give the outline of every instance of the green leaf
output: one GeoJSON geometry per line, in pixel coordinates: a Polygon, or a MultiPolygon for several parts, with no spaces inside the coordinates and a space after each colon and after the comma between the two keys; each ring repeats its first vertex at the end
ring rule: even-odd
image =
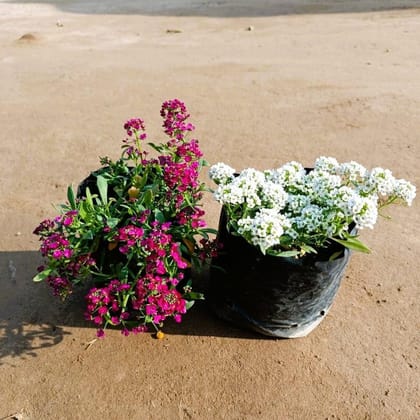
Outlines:
{"type": "Polygon", "coordinates": [[[227,273],[226,269],[220,266],[213,263],[212,262],[211,270],[214,270],[219,271],[225,274],[227,273]]]}
{"type": "Polygon", "coordinates": [[[153,200],[153,194],[152,190],[148,189],[150,190],[146,190],[146,192],[144,194],[144,198],[143,198],[145,206],[149,208],[153,200]]]}
{"type": "Polygon", "coordinates": [[[200,229],[200,232],[208,233],[212,234],[216,234],[215,235],[219,232],[218,231],[217,229],[209,228],[202,228],[204,229],[200,229]]]}
{"type": "Polygon", "coordinates": [[[88,219],[88,212],[86,210],[85,202],[82,202],[79,209],[79,214],[81,218],[85,221],[89,220],[88,219]]]}
{"type": "Polygon", "coordinates": [[[97,177],[97,185],[100,197],[104,205],[106,204],[108,200],[107,193],[108,189],[108,185],[107,181],[103,176],[99,175],[97,177]]]}
{"type": "Polygon", "coordinates": [[[187,300],[204,300],[204,295],[202,293],[194,292],[189,292],[185,294],[184,297],[187,300]]]}
{"type": "Polygon", "coordinates": [[[188,195],[184,195],[184,202],[186,202],[189,207],[193,207],[193,205],[191,201],[189,196],[188,195]]]}
{"type": "Polygon", "coordinates": [[[353,250],[366,253],[371,253],[370,249],[359,240],[355,237],[348,237],[348,238],[344,240],[334,238],[330,238],[340,244],[352,250],[353,250]]]}
{"type": "Polygon", "coordinates": [[[39,282],[44,280],[46,278],[52,273],[52,269],[46,269],[44,270],[33,277],[33,281],[35,282],[39,282]]]}
{"type": "Polygon", "coordinates": [[[334,253],[329,257],[329,261],[333,261],[335,260],[343,254],[343,251],[341,250],[339,251],[338,251],[334,253]]]}
{"type": "Polygon", "coordinates": [[[164,148],[163,146],[157,145],[153,143],[150,142],[146,144],[148,144],[148,145],[158,152],[161,153],[164,148]]]}
{"type": "Polygon", "coordinates": [[[300,254],[300,252],[296,250],[285,251],[281,251],[267,250],[267,254],[272,256],[281,257],[294,257],[300,254]]]}
{"type": "Polygon", "coordinates": [[[238,226],[237,222],[233,220],[229,220],[226,226],[228,232],[234,236],[241,236],[237,233],[238,227],[238,226]]]}
{"type": "Polygon", "coordinates": [[[165,222],[165,217],[162,211],[158,209],[154,209],[153,214],[154,212],[155,219],[160,222],[163,223],[165,222]]]}
{"type": "Polygon", "coordinates": [[[72,210],[74,210],[77,208],[74,193],[72,187],[73,186],[68,186],[67,193],[67,197],[70,204],[72,210]]]}
{"type": "Polygon", "coordinates": [[[301,249],[307,253],[317,253],[317,250],[311,246],[309,245],[304,245],[306,244],[302,245],[301,244],[301,249]]]}
{"type": "Polygon", "coordinates": [[[187,246],[183,243],[180,244],[181,253],[185,255],[188,255],[189,254],[189,250],[187,246]]]}
{"type": "Polygon", "coordinates": [[[108,225],[111,229],[116,227],[119,222],[119,219],[117,218],[108,218],[106,224],[107,222],[107,227],[108,225]]]}
{"type": "Polygon", "coordinates": [[[92,195],[88,186],[86,189],[86,202],[92,209],[94,206],[92,196],[92,195]]]}
{"type": "Polygon", "coordinates": [[[299,255],[300,253],[300,251],[295,250],[292,250],[288,251],[283,251],[278,253],[277,256],[282,257],[294,257],[299,255]]]}
{"type": "Polygon", "coordinates": [[[186,301],[186,310],[188,310],[194,305],[195,301],[186,301]]]}
{"type": "Polygon", "coordinates": [[[200,229],[199,233],[204,239],[209,240],[209,236],[205,231],[201,231],[200,229]]]}
{"type": "Polygon", "coordinates": [[[133,178],[133,185],[141,191],[144,187],[146,185],[147,179],[147,172],[144,176],[136,175],[133,178]]]}
{"type": "Polygon", "coordinates": [[[92,232],[93,231],[88,230],[90,231],[85,232],[82,237],[82,239],[87,240],[92,240],[94,236],[92,232]]]}
{"type": "Polygon", "coordinates": [[[119,272],[120,274],[119,278],[122,282],[126,283],[127,282],[129,270],[128,267],[124,266],[122,267],[121,267],[119,272]]]}

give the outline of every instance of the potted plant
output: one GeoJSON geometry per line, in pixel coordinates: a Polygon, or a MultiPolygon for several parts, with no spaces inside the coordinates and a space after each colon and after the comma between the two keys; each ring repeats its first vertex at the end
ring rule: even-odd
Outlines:
{"type": "Polygon", "coordinates": [[[159,144],[147,143],[159,156],[150,157],[144,146],[147,138],[144,121],[138,118],[128,120],[124,126],[127,136],[123,142],[121,156],[116,162],[107,157],[100,159],[101,168],[91,173],[79,186],[77,195],[70,186],[67,194],[68,202],[60,206],[60,213],[57,217],[43,221],[35,230],[41,241],[40,250],[46,261],[34,278],[36,282],[45,280],[52,288],[54,294],[64,300],[79,285],[91,285],[86,297],[85,317],[96,325],[98,337],[102,337],[107,326],[119,326],[124,335],[147,331],[150,325],[158,331],[169,316],[178,322],[195,301],[204,297],[192,289],[191,272],[202,268],[204,262],[213,251],[213,244],[208,235],[215,231],[206,227],[200,202],[206,187],[199,179],[199,173],[205,163],[197,139],[186,139],[195,127],[187,121],[189,115],[182,101],[175,99],[164,102],[161,109],[164,131],[170,140],[159,144]]]}
{"type": "Polygon", "coordinates": [[[370,252],[358,237],[359,230],[374,227],[380,210],[385,206],[396,203],[405,203],[411,205],[416,193],[415,187],[407,181],[394,178],[390,170],[379,168],[368,170],[356,162],[338,163],[334,157],[319,157],[311,169],[305,169],[300,162],[289,162],[277,169],[262,171],[249,168],[239,173],[224,163],[215,164],[210,169],[209,176],[218,186],[214,193],[216,200],[223,206],[219,226],[218,242],[224,247],[212,263],[209,299],[213,308],[220,317],[250,328],[267,335],[278,337],[301,337],[306,335],[318,325],[328,312],[336,294],[350,255],[350,250],[370,252]]]}

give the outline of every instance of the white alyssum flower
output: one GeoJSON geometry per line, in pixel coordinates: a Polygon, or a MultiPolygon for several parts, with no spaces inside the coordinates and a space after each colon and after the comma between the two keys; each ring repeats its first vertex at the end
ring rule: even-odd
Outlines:
{"type": "Polygon", "coordinates": [[[243,203],[245,199],[242,189],[236,185],[232,184],[226,185],[220,185],[213,194],[215,198],[220,204],[225,205],[238,205],[243,203]]]}
{"type": "Polygon", "coordinates": [[[323,213],[324,217],[321,228],[325,233],[327,237],[333,237],[340,236],[344,232],[349,232],[349,224],[342,220],[346,220],[346,216],[341,210],[335,209],[331,209],[323,213]],[[339,221],[339,223],[336,222],[339,221]]]}
{"type": "Polygon", "coordinates": [[[236,179],[239,180],[243,181],[244,184],[255,187],[264,184],[265,180],[265,178],[264,173],[253,168],[247,168],[241,171],[241,172],[236,179]]]}
{"type": "Polygon", "coordinates": [[[268,208],[273,208],[277,210],[282,210],[285,206],[287,201],[288,195],[287,193],[281,185],[270,181],[266,181],[260,188],[260,194],[262,203],[268,208]]]}
{"type": "Polygon", "coordinates": [[[409,182],[404,179],[398,179],[400,180],[396,180],[394,187],[394,192],[396,196],[400,198],[406,202],[408,206],[412,206],[411,205],[413,201],[416,196],[416,187],[409,182]]]}
{"type": "Polygon", "coordinates": [[[247,168],[240,173],[237,177],[233,179],[232,183],[238,186],[242,191],[243,197],[245,202],[249,208],[253,208],[261,206],[261,199],[259,195],[259,191],[265,182],[265,177],[263,173],[253,168],[247,168]]]}
{"type": "Polygon", "coordinates": [[[228,183],[230,181],[234,178],[235,171],[236,170],[228,165],[227,165],[222,162],[218,162],[210,167],[209,172],[209,176],[215,183],[219,185],[228,183]]]}
{"type": "Polygon", "coordinates": [[[322,156],[316,160],[313,170],[305,169],[302,164],[294,161],[289,162],[279,168],[262,172],[250,167],[235,175],[234,170],[226,165],[219,164],[212,170],[212,177],[220,182],[215,194],[216,199],[224,205],[233,227],[237,225],[237,233],[256,246],[264,253],[270,248],[307,252],[307,245],[315,248],[324,246],[332,238],[346,240],[350,234],[349,247],[360,250],[363,246],[348,228],[356,225],[356,229],[373,228],[378,218],[378,208],[402,201],[411,205],[416,195],[416,187],[404,179],[396,179],[389,170],[377,167],[369,171],[355,160],[339,164],[335,158],[322,156]]]}
{"type": "Polygon", "coordinates": [[[359,182],[363,180],[367,174],[367,169],[362,165],[354,161],[349,161],[351,162],[346,162],[339,165],[338,172],[340,174],[353,183],[359,182]]]}
{"type": "Polygon", "coordinates": [[[299,163],[295,161],[291,161],[278,168],[273,170],[265,171],[266,178],[273,182],[278,183],[284,186],[287,185],[299,184],[299,183],[303,182],[306,172],[304,167],[299,163]]]}
{"type": "Polygon", "coordinates": [[[367,184],[368,188],[370,186],[378,192],[381,196],[387,196],[393,193],[396,180],[392,174],[390,170],[377,167],[372,169],[368,175],[367,184]]]}
{"type": "Polygon", "coordinates": [[[330,208],[339,209],[341,217],[352,216],[351,204],[349,204],[353,202],[355,196],[358,196],[358,193],[350,187],[346,186],[341,186],[334,189],[331,192],[329,203],[330,208]]]}
{"type": "Polygon", "coordinates": [[[323,209],[319,206],[314,204],[310,204],[302,209],[300,215],[293,218],[292,222],[297,228],[299,230],[307,232],[313,232],[320,228],[323,222],[324,217],[323,214],[323,209]]]}
{"type": "Polygon", "coordinates": [[[329,200],[331,196],[331,192],[335,189],[340,187],[342,183],[341,177],[333,174],[325,170],[321,169],[315,169],[308,174],[305,178],[304,185],[304,190],[307,195],[311,197],[313,201],[325,201],[329,200]]]}
{"type": "Polygon", "coordinates": [[[263,173],[252,168],[247,168],[241,172],[238,176],[232,178],[231,181],[220,185],[214,193],[216,200],[222,204],[227,204],[236,205],[245,203],[249,209],[261,206],[262,202],[259,192],[265,183],[265,178],[263,173]]]}
{"type": "Polygon", "coordinates": [[[373,228],[377,220],[378,214],[378,207],[377,209],[378,200],[376,195],[373,195],[365,197],[354,195],[352,199],[349,203],[349,207],[352,213],[352,218],[355,223],[357,228],[361,229],[366,228],[373,228]]]}
{"type": "Polygon", "coordinates": [[[336,174],[340,166],[338,162],[335,158],[331,157],[328,157],[322,156],[318,158],[317,158],[315,162],[314,169],[324,171],[332,174],[336,174]]]}
{"type": "Polygon", "coordinates": [[[288,194],[287,201],[287,211],[293,214],[300,214],[302,209],[306,207],[311,203],[311,199],[308,195],[300,194],[288,194]]]}
{"type": "Polygon", "coordinates": [[[243,218],[238,220],[238,233],[243,236],[254,245],[259,247],[264,254],[270,247],[278,244],[285,230],[291,228],[291,223],[286,216],[279,213],[274,209],[261,209],[252,217],[243,218]]]}

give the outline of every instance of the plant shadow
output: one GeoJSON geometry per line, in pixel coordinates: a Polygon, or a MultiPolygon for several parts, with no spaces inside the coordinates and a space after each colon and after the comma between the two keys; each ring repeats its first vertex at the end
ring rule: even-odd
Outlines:
{"type": "MultiPolygon", "coordinates": [[[[88,328],[92,330],[92,337],[95,337],[95,325],[84,320],[84,290],[76,291],[67,301],[63,302],[53,296],[47,284],[38,284],[33,282],[32,278],[42,261],[38,251],[11,251],[9,252],[0,252],[0,284],[2,292],[0,296],[0,366],[6,357],[19,358],[35,357],[40,350],[59,344],[65,336],[71,334],[66,327],[88,328]]],[[[244,330],[231,325],[217,318],[209,308],[206,301],[198,301],[184,317],[181,323],[176,323],[170,319],[165,324],[165,332],[169,334],[180,335],[212,336],[251,339],[262,339],[266,338],[251,331],[244,330]]],[[[206,278],[199,278],[195,286],[195,290],[206,290],[206,278]]]]}
{"type": "Polygon", "coordinates": [[[59,308],[52,299],[45,287],[40,287],[32,282],[32,277],[36,268],[41,262],[39,253],[34,251],[17,251],[13,252],[0,252],[0,285],[1,289],[0,300],[0,365],[7,356],[24,358],[35,357],[40,349],[50,347],[60,343],[68,332],[58,325],[59,308]]]}
{"type": "Polygon", "coordinates": [[[251,330],[240,328],[217,317],[209,307],[205,301],[198,301],[188,312],[184,317],[181,323],[176,323],[171,319],[166,322],[164,329],[165,333],[173,335],[200,336],[206,336],[242,339],[273,340],[274,338],[267,337],[256,333],[251,330]]]}
{"type": "Polygon", "coordinates": [[[311,14],[354,13],[391,10],[412,9],[420,7],[417,0],[393,0],[381,2],[377,1],[328,0],[321,1],[315,0],[300,0],[290,1],[268,0],[261,2],[253,0],[220,0],[214,1],[192,0],[178,0],[170,2],[161,0],[122,0],[117,2],[113,0],[77,0],[73,1],[51,0],[7,0],[7,3],[26,4],[50,4],[64,12],[79,14],[102,14],[117,15],[121,14],[134,15],[132,14],[151,16],[172,16],[197,17],[201,16],[218,18],[229,17],[255,17],[288,15],[311,14]]]}

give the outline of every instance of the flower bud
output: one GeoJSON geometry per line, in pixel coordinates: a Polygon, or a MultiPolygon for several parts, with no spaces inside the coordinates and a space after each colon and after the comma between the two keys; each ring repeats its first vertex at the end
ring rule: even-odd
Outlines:
{"type": "Polygon", "coordinates": [[[133,199],[138,197],[140,192],[141,191],[137,188],[133,186],[129,188],[128,193],[130,199],[133,199]]]}

